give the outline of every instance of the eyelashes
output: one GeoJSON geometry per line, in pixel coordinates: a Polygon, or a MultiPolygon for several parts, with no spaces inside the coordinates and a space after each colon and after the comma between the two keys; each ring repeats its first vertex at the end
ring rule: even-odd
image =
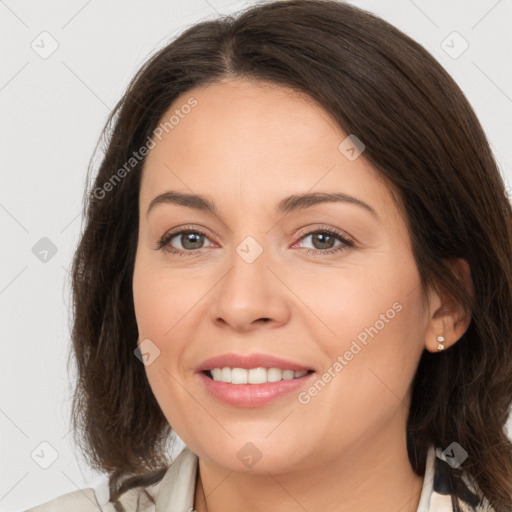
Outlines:
{"type": "MultiPolygon", "coordinates": [[[[196,255],[205,249],[204,247],[188,249],[183,246],[183,242],[192,244],[209,239],[206,233],[193,227],[186,227],[179,230],[169,232],[163,235],[157,243],[155,249],[164,251],[172,255],[189,256],[196,255]],[[182,249],[174,247],[171,243],[174,238],[178,239],[182,249]]],[[[307,231],[302,231],[297,242],[294,242],[293,247],[307,238],[316,235],[321,235],[321,243],[332,241],[341,243],[335,246],[321,249],[309,248],[301,248],[307,254],[321,255],[320,256],[341,252],[355,245],[353,240],[345,234],[343,234],[329,227],[322,227],[307,231]]]]}
{"type": "Polygon", "coordinates": [[[334,229],[327,227],[322,228],[317,228],[313,230],[303,231],[300,234],[299,242],[302,241],[308,237],[318,234],[323,236],[327,235],[328,238],[341,242],[340,245],[332,247],[333,248],[319,249],[303,248],[303,251],[307,254],[313,254],[326,255],[341,252],[355,245],[353,240],[346,235],[343,235],[334,229]]]}

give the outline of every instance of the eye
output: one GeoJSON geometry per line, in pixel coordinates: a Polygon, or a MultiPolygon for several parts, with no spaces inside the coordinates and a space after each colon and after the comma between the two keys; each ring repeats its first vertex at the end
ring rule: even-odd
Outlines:
{"type": "Polygon", "coordinates": [[[310,238],[314,248],[304,248],[307,254],[313,253],[314,254],[329,254],[342,251],[349,247],[353,247],[354,243],[350,238],[330,228],[323,228],[320,230],[311,231],[301,236],[300,241],[304,241],[310,238]],[[337,246],[335,242],[339,242],[337,246]]]}
{"type": "Polygon", "coordinates": [[[204,244],[205,240],[209,240],[206,234],[195,229],[180,229],[182,230],[167,233],[161,238],[157,245],[157,249],[162,249],[171,253],[184,254],[194,253],[204,248],[204,244]]]}

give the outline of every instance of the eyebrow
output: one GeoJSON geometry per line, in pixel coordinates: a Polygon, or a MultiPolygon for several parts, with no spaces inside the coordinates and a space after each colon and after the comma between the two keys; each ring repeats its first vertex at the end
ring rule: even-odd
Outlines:
{"type": "MultiPolygon", "coordinates": [[[[308,193],[291,195],[281,200],[276,207],[276,212],[284,214],[309,208],[317,204],[342,202],[352,204],[360,207],[368,211],[376,218],[379,217],[373,208],[364,202],[356,198],[344,193],[331,193],[317,192],[315,193],[308,193]]],[[[173,191],[168,191],[155,197],[150,203],[146,215],[155,207],[159,204],[175,204],[215,214],[217,210],[216,204],[205,196],[195,194],[181,193],[173,191]]]]}

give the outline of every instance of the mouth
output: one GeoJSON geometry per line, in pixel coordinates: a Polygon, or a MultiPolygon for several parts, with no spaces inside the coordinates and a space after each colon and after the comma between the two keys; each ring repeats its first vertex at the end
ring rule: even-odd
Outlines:
{"type": "Polygon", "coordinates": [[[290,400],[294,393],[307,386],[315,377],[317,372],[314,368],[299,361],[295,361],[270,354],[256,353],[248,354],[226,353],[205,360],[195,368],[195,372],[201,384],[210,396],[216,400],[238,408],[250,408],[263,406],[277,400],[290,400]]]}
{"type": "Polygon", "coordinates": [[[204,375],[213,381],[236,385],[249,384],[257,385],[282,381],[299,379],[314,372],[314,370],[298,370],[282,369],[273,367],[269,368],[261,367],[247,369],[235,367],[226,367],[222,368],[218,367],[203,371],[204,375]]]}
{"type": "Polygon", "coordinates": [[[233,367],[218,367],[197,372],[196,374],[211,398],[237,408],[252,408],[261,407],[278,400],[291,400],[294,394],[309,385],[316,374],[314,370],[302,368],[298,370],[260,367],[245,368],[233,367]]]}

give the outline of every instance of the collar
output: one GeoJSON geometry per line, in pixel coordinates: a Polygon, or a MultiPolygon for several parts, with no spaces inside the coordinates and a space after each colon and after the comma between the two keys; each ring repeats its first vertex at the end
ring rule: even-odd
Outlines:
{"type": "Polygon", "coordinates": [[[197,470],[198,466],[198,456],[186,445],[175,459],[161,481],[159,487],[156,503],[155,512],[180,512],[193,510],[193,506],[195,491],[197,470]]]}

